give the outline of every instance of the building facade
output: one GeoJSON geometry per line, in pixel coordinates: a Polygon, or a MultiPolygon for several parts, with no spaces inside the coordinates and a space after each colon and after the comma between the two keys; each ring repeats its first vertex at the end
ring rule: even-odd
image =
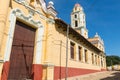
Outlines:
{"type": "Polygon", "coordinates": [[[0,0],[0,79],[3,80],[29,80],[27,79],[34,80],[59,80],[63,79],[64,80],[66,76],[66,69],[67,71],[67,75],[68,79],[72,77],[73,78],[77,76],[83,75],[87,74],[106,70],[106,61],[104,49],[104,45],[100,41],[100,37],[96,36],[95,38],[88,39],[88,31],[86,27],[85,16],[83,9],[79,4],[75,4],[75,5],[71,14],[71,27],[70,25],[68,29],[68,24],[63,21],[62,20],[57,18],[57,13],[53,5],[55,5],[50,1],[47,6],[45,0],[0,0]],[[67,29],[69,32],[68,37],[66,36],[67,32],[67,29]],[[67,52],[68,54],[65,53],[67,52]]]}

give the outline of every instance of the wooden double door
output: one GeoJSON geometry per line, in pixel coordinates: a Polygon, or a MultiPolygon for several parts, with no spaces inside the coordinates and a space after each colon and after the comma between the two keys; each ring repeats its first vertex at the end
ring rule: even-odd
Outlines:
{"type": "Polygon", "coordinates": [[[32,69],[33,57],[34,49],[35,35],[36,29],[33,28],[24,24],[24,23],[17,21],[16,24],[14,33],[14,37],[13,40],[11,53],[10,58],[10,65],[9,69],[8,80],[21,80],[32,79],[32,69]]]}

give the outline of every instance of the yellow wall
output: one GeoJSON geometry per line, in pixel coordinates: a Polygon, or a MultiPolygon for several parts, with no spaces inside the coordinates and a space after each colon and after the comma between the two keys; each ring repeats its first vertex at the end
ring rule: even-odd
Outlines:
{"type": "MultiPolygon", "coordinates": [[[[70,36],[68,47],[69,45],[68,50],[68,65],[69,67],[82,68],[91,69],[100,70],[101,68],[101,66],[97,64],[96,66],[96,64],[92,64],[91,54],[93,53],[100,57],[101,60],[101,57],[104,57],[100,55],[99,54],[92,50],[88,47],[83,44],[78,42],[75,38],[72,37],[72,35],[68,35],[70,36]],[[81,62],[78,60],[77,51],[76,51],[75,55],[76,53],[76,58],[74,60],[70,58],[70,41],[74,42],[76,46],[77,49],[78,45],[84,49],[87,49],[88,51],[88,63],[85,63],[84,59],[84,55],[83,58],[83,62],[81,62]]],[[[52,41],[51,45],[48,45],[52,48],[48,49],[48,54],[50,54],[49,58],[52,63],[56,66],[64,66],[65,68],[66,60],[66,31],[64,31],[60,28],[56,27],[57,25],[53,27],[51,27],[52,34],[51,35],[50,41],[52,41]]],[[[81,53],[84,54],[84,53],[85,52],[81,53]]],[[[104,67],[105,69],[105,64],[104,67]]]]}
{"type": "MultiPolygon", "coordinates": [[[[37,5],[37,7],[31,7],[35,5],[33,1],[32,6],[29,6],[31,10],[32,8],[34,12],[35,11],[39,11],[41,13],[39,14],[36,12],[34,14],[32,17],[34,20],[39,20],[44,28],[44,34],[42,36],[42,55],[40,57],[42,56],[41,64],[45,65],[48,64],[57,66],[61,66],[65,67],[66,63],[66,32],[65,32],[60,28],[57,27],[54,22],[54,17],[49,14],[46,14],[41,8],[40,4],[37,5]]],[[[68,47],[69,45],[68,52],[68,67],[81,68],[92,69],[96,70],[100,70],[101,68],[101,66],[100,65],[92,64],[91,54],[93,53],[97,55],[98,57],[98,53],[97,53],[93,50],[85,45],[81,42],[81,43],[76,40],[72,35],[69,35],[70,38],[68,42],[69,42],[68,47]],[[77,50],[76,52],[76,58],[74,60],[70,59],[70,41],[74,42],[77,49],[78,45],[82,47],[84,49],[82,50],[87,49],[88,51],[88,61],[86,64],[84,60],[84,56],[83,55],[83,60],[82,62],[78,61],[77,50]]],[[[1,25],[0,30],[1,31],[0,34],[0,60],[4,61],[5,55],[6,54],[5,52],[7,45],[7,41],[9,36],[10,24],[10,19],[11,11],[15,9],[18,9],[22,11],[22,12],[26,17],[30,15],[29,11],[29,8],[28,8],[23,5],[18,3],[13,0],[11,0],[10,5],[8,5],[9,3],[9,1],[0,0],[0,13],[4,12],[4,16],[0,15],[0,20],[2,20],[2,18],[6,17],[7,18],[3,20],[6,22],[6,24],[3,24],[3,22],[0,22],[1,25]],[[7,5],[2,5],[3,3],[7,5]]],[[[48,68],[44,67],[43,74],[45,74],[52,77],[48,79],[52,79],[53,74],[51,74],[51,71],[53,71],[53,67],[48,68]],[[46,70],[48,70],[48,73],[46,73],[46,70]],[[52,75],[49,75],[50,74],[52,75]]],[[[21,19],[17,18],[17,20],[21,21],[26,24],[32,26],[30,27],[35,27],[35,26],[28,22],[21,19]]],[[[0,72],[2,72],[2,67],[3,63],[4,62],[0,63],[0,72]]],[[[35,62],[36,51],[34,53],[34,59],[33,63],[35,64],[36,60],[35,62]]],[[[36,38],[34,39],[37,39],[38,31],[36,31],[36,38]]],[[[103,58],[103,56],[99,55],[100,58],[103,58]]],[[[105,68],[105,64],[104,67],[102,68],[105,68]]],[[[35,49],[36,50],[36,46],[35,49]]],[[[8,56],[10,56],[9,54],[8,56]]],[[[84,52],[83,53],[84,55],[84,52]]]]}
{"type": "MultiPolygon", "coordinates": [[[[49,22],[51,18],[53,20],[54,17],[50,16],[52,15],[47,14],[44,12],[43,11],[41,8],[40,4],[38,4],[36,8],[32,7],[33,5],[34,7],[34,2],[32,2],[32,6],[29,6],[29,3],[24,4],[24,5],[20,3],[20,4],[16,2],[13,0],[12,0],[9,2],[8,0],[4,1],[5,0],[0,0],[0,24],[1,24],[0,31],[0,48],[1,46],[0,53],[0,61],[1,61],[3,62],[0,62],[0,74],[1,74],[3,67],[3,63],[4,63],[3,61],[5,61],[6,49],[8,47],[7,43],[9,35],[10,27],[10,22],[11,12],[16,9],[20,10],[25,17],[28,17],[30,14],[29,10],[32,9],[34,10],[32,11],[37,11],[33,14],[35,15],[32,15],[32,19],[36,21],[40,21],[44,29],[44,34],[42,36],[43,40],[42,38],[42,59],[41,64],[42,64],[47,61],[46,60],[47,58],[45,57],[49,55],[47,53],[47,49],[49,49],[49,47],[46,47],[50,45],[48,44],[47,43],[48,37],[49,35],[47,31],[49,31],[48,25],[49,27],[53,27],[52,26],[49,22]],[[37,12],[38,10],[40,13],[39,15],[37,12]],[[3,14],[5,15],[1,15],[1,14],[3,14]]],[[[15,20],[18,20],[32,27],[35,27],[35,25],[30,25],[32,24],[28,22],[21,19],[17,17],[16,17],[17,19],[15,20]]],[[[35,57],[36,59],[36,51],[34,53],[34,58],[33,63],[36,64],[35,57]]],[[[36,37],[35,39],[39,38],[37,37],[38,33],[38,29],[36,32],[36,37]]],[[[35,48],[34,50],[36,50],[36,47],[35,48]]],[[[9,57],[11,56],[9,55],[8,55],[9,57]]]]}

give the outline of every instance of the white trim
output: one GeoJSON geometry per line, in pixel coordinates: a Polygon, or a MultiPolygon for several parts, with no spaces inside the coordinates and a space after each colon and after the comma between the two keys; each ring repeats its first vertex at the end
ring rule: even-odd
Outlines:
{"type": "Polygon", "coordinates": [[[10,19],[10,29],[8,35],[8,39],[7,40],[5,52],[4,61],[9,61],[10,55],[11,50],[12,46],[13,37],[14,33],[13,33],[15,28],[16,18],[17,17],[13,14],[11,14],[10,17],[11,21],[10,19]]]}
{"type": "Polygon", "coordinates": [[[40,64],[41,63],[41,59],[42,53],[41,55],[42,49],[42,42],[43,34],[44,30],[40,28],[43,26],[39,27],[38,30],[37,38],[38,38],[36,41],[36,51],[35,60],[35,64],[40,64]]]}
{"type": "Polygon", "coordinates": [[[16,18],[18,18],[28,23],[29,24],[34,26],[37,30],[38,31],[35,42],[36,49],[34,49],[34,52],[37,52],[33,54],[35,54],[34,57],[35,55],[34,60],[35,61],[34,64],[40,64],[41,63],[42,49],[42,42],[44,30],[44,28],[41,23],[40,21],[37,21],[33,19],[31,15],[25,16],[21,10],[17,8],[18,9],[13,9],[11,12],[9,20],[10,24],[10,29],[9,30],[8,37],[6,45],[5,53],[4,58],[4,62],[7,61],[9,61],[10,57],[10,56],[12,45],[14,33],[16,21],[16,18]]]}

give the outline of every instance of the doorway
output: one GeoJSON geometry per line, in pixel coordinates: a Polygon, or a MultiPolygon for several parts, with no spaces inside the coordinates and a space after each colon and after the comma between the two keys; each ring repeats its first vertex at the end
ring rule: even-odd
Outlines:
{"type": "Polygon", "coordinates": [[[8,77],[8,80],[19,80],[32,79],[32,66],[34,53],[34,49],[35,35],[36,29],[33,28],[21,22],[17,21],[15,27],[14,36],[12,46],[10,58],[10,65],[8,77]]]}

